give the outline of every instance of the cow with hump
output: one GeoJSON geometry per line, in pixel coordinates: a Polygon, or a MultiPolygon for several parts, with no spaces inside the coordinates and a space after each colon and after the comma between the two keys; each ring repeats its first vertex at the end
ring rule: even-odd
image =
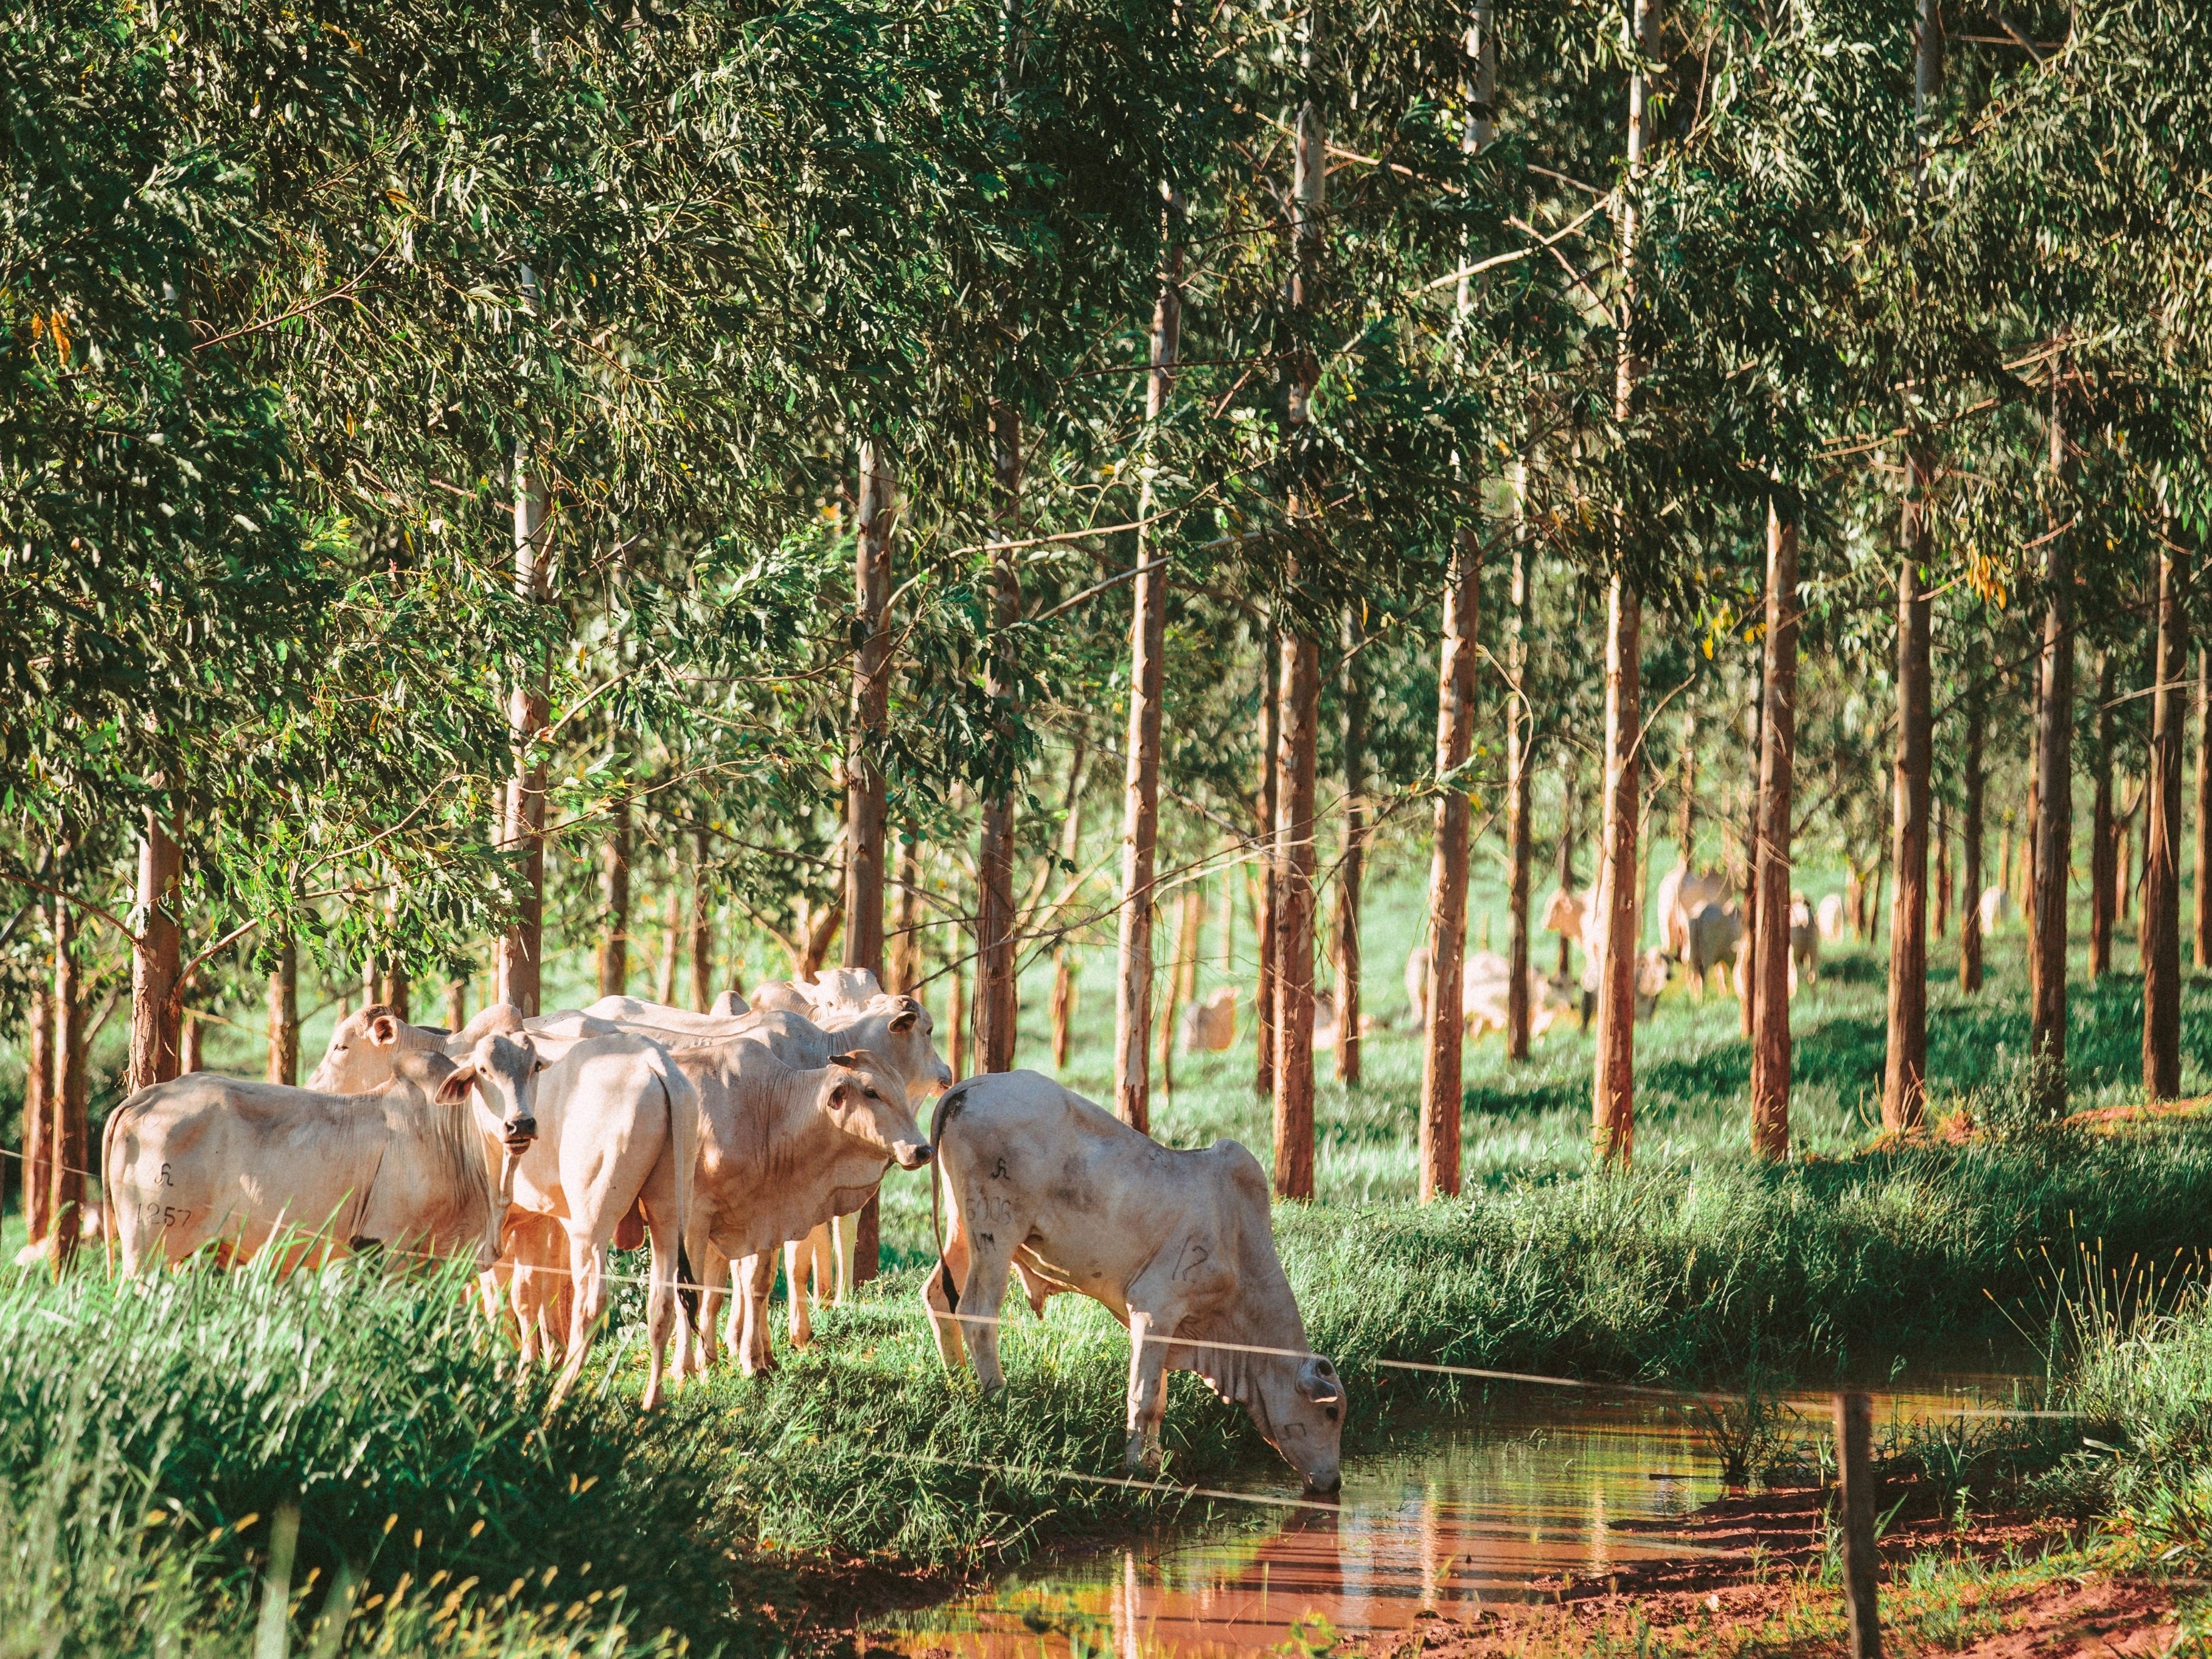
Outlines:
{"type": "Polygon", "coordinates": [[[149,1261],[176,1262],[212,1243],[233,1261],[252,1260],[275,1239],[291,1255],[344,1255],[371,1244],[441,1255],[468,1254],[481,1269],[496,1255],[514,1165],[536,1136],[534,1103],[542,1062],[529,1042],[484,1036],[462,1065],[432,1049],[407,1049],[382,1085],[365,1095],[343,1095],[196,1072],[136,1093],[112,1115],[104,1133],[101,1162],[107,1232],[130,1274],[149,1261]]]}
{"type": "Polygon", "coordinates": [[[1195,1370],[1224,1398],[1245,1407],[1262,1434],[1315,1491],[1336,1488],[1345,1395],[1329,1361],[1309,1350],[1301,1315],[1273,1245],[1267,1177],[1249,1150],[1225,1139],[1202,1151],[1169,1150],[1042,1074],[1021,1070],[972,1078],[945,1094],[933,1123],[948,1227],[939,1265],[923,1290],[943,1362],[956,1370],[969,1353],[987,1394],[1005,1385],[997,1352],[997,1321],[1011,1272],[1018,1272],[1038,1316],[1049,1295],[1074,1291],[1100,1302],[1129,1329],[1133,1346],[1127,1404],[1127,1461],[1133,1470],[1157,1464],[1169,1370],[1195,1370]]]}

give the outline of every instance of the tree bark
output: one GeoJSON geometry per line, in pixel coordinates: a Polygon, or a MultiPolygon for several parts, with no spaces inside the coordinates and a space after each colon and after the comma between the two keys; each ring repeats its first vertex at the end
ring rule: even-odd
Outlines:
{"type": "Polygon", "coordinates": [[[1526,624],[1528,608],[1528,562],[1531,554],[1519,505],[1525,494],[1525,477],[1516,467],[1516,531],[1513,546],[1508,645],[1509,692],[1507,738],[1506,835],[1509,855],[1509,975],[1506,1045],[1509,1061],[1527,1061],[1531,1048],[1529,907],[1533,857],[1531,799],[1534,719],[1525,683],[1528,664],[1526,624]]]}
{"type": "Polygon", "coordinates": [[[1314,817],[1318,707],[1318,649],[1312,638],[1293,630],[1282,636],[1281,675],[1284,690],[1278,762],[1279,786],[1276,866],[1278,871],[1274,1109],[1275,1193],[1285,1199],[1310,1200],[1314,1191],[1314,1024],[1316,871],[1314,817]]]}
{"type": "Polygon", "coordinates": [[[2180,1093],[2180,977],[2179,853],[2186,700],[2181,679],[2186,671],[2185,624],[2182,611],[2183,576],[2172,548],[2172,528],[2170,523],[2160,559],[2151,744],[2144,799],[2146,818],[2143,898],[2139,941],[2143,980],[2143,1076],[2146,1095],[2153,1100],[2170,1098],[2180,1093]]]}
{"type": "Polygon", "coordinates": [[[1919,1127],[1924,1117],[1926,1085],[1927,899],[1931,748],[1930,635],[1932,605],[1923,579],[1923,567],[1932,550],[1924,492],[1931,469],[1923,454],[1907,459],[1905,552],[1897,568],[1897,682],[1899,732],[1893,788],[1895,885],[1891,915],[1887,1043],[1882,1110],[1885,1128],[1899,1132],[1919,1127]]]}
{"type": "MultiPolygon", "coordinates": [[[[1563,757],[1560,830],[1557,855],[1556,884],[1560,894],[1571,894],[1574,891],[1573,851],[1576,832],[1577,779],[1575,757],[1571,749],[1563,757]]],[[[1570,939],[1562,932],[1559,940],[1557,977],[1562,983],[1571,983],[1570,939]]]]}
{"type": "Polygon", "coordinates": [[[2112,758],[2114,744],[2115,711],[2112,707],[2116,666],[2110,649],[2098,653],[2097,683],[2097,742],[2094,781],[2091,860],[2092,921],[2089,971],[2093,981],[2111,971],[2111,943],[2117,904],[2116,855],[2116,827],[2112,810],[2112,758]]]}
{"type": "Polygon", "coordinates": [[[683,928],[679,895],[673,883],[665,895],[661,957],[656,988],[656,999],[665,1006],[677,1006],[683,928]]]}
{"type": "Polygon", "coordinates": [[[1354,1087],[1362,1081],[1362,945],[1360,924],[1366,821],[1366,690],[1361,653],[1364,637],[1357,607],[1347,607],[1343,623],[1344,667],[1340,678],[1343,763],[1346,797],[1343,854],[1335,885],[1334,945],[1335,948],[1337,1036],[1335,1070],[1338,1080],[1354,1087]]]}
{"type": "MultiPolygon", "coordinates": [[[[978,944],[975,1018],[978,1070],[988,1073],[1011,1070],[1015,1060],[1018,988],[1016,981],[1017,918],[1013,899],[1014,794],[1011,786],[984,800],[978,847],[978,944]]],[[[992,648],[987,659],[986,687],[1003,738],[1010,738],[1014,719],[1012,630],[1020,619],[1020,594],[1012,553],[1002,549],[992,553],[992,648]]],[[[1003,542],[1018,538],[1021,521],[1022,447],[1020,415],[1011,404],[993,404],[989,416],[997,502],[996,526],[1003,542]]]]}
{"type": "Polygon", "coordinates": [[[1936,843],[1933,864],[1931,937],[1938,940],[1947,938],[1953,905],[1954,888],[1951,820],[1947,805],[1938,799],[1932,806],[1936,843]]]}
{"type": "MultiPolygon", "coordinates": [[[[495,947],[495,994],[528,1018],[540,1013],[542,988],[546,772],[543,757],[535,752],[538,733],[545,730],[550,715],[544,666],[541,663],[534,678],[511,689],[508,720],[518,770],[507,784],[503,849],[519,854],[524,895],[514,921],[495,947]]],[[[539,471],[532,466],[527,438],[517,437],[513,453],[514,575],[517,595],[527,604],[544,605],[550,601],[546,492],[539,471]]],[[[535,295],[536,282],[526,267],[522,276],[526,292],[535,295]]]]}
{"type": "Polygon", "coordinates": [[[896,929],[889,946],[889,990],[899,994],[911,994],[920,981],[920,903],[921,879],[918,834],[910,823],[900,837],[897,869],[897,892],[896,929]]]}
{"type": "Polygon", "coordinates": [[[1758,1014],[1752,1054],[1753,1140],[1758,1155],[1778,1160],[1787,1157],[1792,1041],[1790,1019],[1790,923],[1794,801],[1795,700],[1800,615],[1797,599],[1798,526],[1783,521],[1770,506],[1759,830],[1754,848],[1759,923],[1753,957],[1758,1014]]]}
{"type": "Polygon", "coordinates": [[[1049,1009],[1052,1058],[1055,1071],[1065,1071],[1070,1046],[1070,1030],[1074,1007],[1076,988],[1073,967],[1066,946],[1056,946],[1054,954],[1054,976],[1049,1009]]]}
{"type": "Polygon", "coordinates": [[[873,972],[880,983],[884,972],[886,787],[879,761],[886,747],[891,641],[889,611],[896,485],[890,464],[880,444],[870,441],[860,447],[855,575],[854,649],[846,754],[847,817],[843,963],[846,967],[873,972]]]}
{"type": "Polygon", "coordinates": [[[695,831],[690,939],[690,968],[695,1012],[709,1012],[717,994],[714,985],[712,922],[707,870],[708,860],[708,832],[702,829],[695,831]]]}
{"type": "MultiPolygon", "coordinates": [[[[1122,842],[1121,902],[1118,921],[1115,1109],[1122,1121],[1142,1131],[1148,1129],[1156,870],[1164,627],[1168,578],[1144,528],[1138,530],[1130,646],[1131,680],[1122,842]]],[[[1171,188],[1167,203],[1166,261],[1152,324],[1146,408],[1148,424],[1157,425],[1167,411],[1180,348],[1182,251],[1180,239],[1181,196],[1171,188]]],[[[1149,465],[1139,498],[1139,520],[1151,517],[1153,502],[1149,465]]]]}
{"type": "Polygon", "coordinates": [[[287,939],[277,946],[267,983],[267,1026],[268,1031],[267,1080],[289,1086],[298,1084],[299,1034],[297,953],[295,943],[287,939]]]}
{"type": "MultiPolygon", "coordinates": [[[[54,1085],[58,1050],[52,970],[44,963],[35,972],[31,992],[21,1136],[23,1204],[28,1243],[41,1244],[51,1232],[53,1131],[58,1091],[54,1085]]],[[[42,921],[50,921],[54,908],[64,902],[40,896],[35,902],[42,921]]]]}
{"type": "Polygon", "coordinates": [[[1962,991],[1969,994],[1979,994],[1983,977],[1983,946],[1980,901],[1984,878],[1985,702],[1984,684],[1978,677],[1971,680],[1966,694],[1966,733],[1963,785],[1965,797],[1962,833],[1962,884],[1960,934],[1960,981],[1962,991]]]}
{"type": "Polygon", "coordinates": [[[963,1078],[966,1056],[967,1013],[963,994],[963,973],[957,961],[951,967],[947,996],[946,1036],[948,1066],[955,1082],[963,1078]]]}
{"type": "Polygon", "coordinates": [[[2212,651],[2198,647],[2196,702],[2197,724],[2193,910],[2193,966],[2200,971],[2212,967],[2212,651]]]}
{"type": "Polygon", "coordinates": [[[450,981],[447,989],[446,1014],[447,1028],[449,1031],[459,1031],[468,1022],[468,1001],[469,982],[465,977],[450,981]]]}
{"type": "Polygon", "coordinates": [[[1469,804],[1465,783],[1455,775],[1468,765],[1473,743],[1480,596],[1480,544],[1474,531],[1465,528],[1456,538],[1445,588],[1439,655],[1439,696],[1428,927],[1427,1013],[1419,1139],[1420,1200],[1461,1192],[1464,1034],[1463,990],[1468,872],[1469,804]]]}
{"type": "Polygon", "coordinates": [[[1171,1097],[1174,1091],[1173,1053],[1181,1009],[1192,993],[1195,981],[1196,957],[1200,942],[1203,896],[1197,885],[1186,885],[1178,901],[1176,943],[1167,975],[1167,994],[1159,1025],[1158,1057],[1163,1091],[1171,1097]]]}
{"type": "Polygon", "coordinates": [[[611,830],[602,847],[601,894],[605,925],[599,957],[599,991],[600,997],[621,997],[628,994],[629,949],[631,916],[631,804],[626,793],[614,801],[611,830]]]}
{"type": "MultiPolygon", "coordinates": [[[[1741,906],[1744,932],[1738,949],[1747,951],[1759,935],[1759,893],[1756,851],[1762,825],[1761,769],[1763,764],[1765,678],[1763,672],[1759,684],[1755,686],[1748,716],[1748,741],[1747,748],[1751,759],[1749,780],[1745,794],[1743,890],[1741,906]]],[[[1759,986],[1757,972],[1747,971],[1740,975],[1742,988],[1739,1010],[1742,1034],[1748,1042],[1755,1037],[1759,986]]]]}
{"type": "MultiPolygon", "coordinates": [[[[76,921],[74,906],[58,902],[54,912],[55,968],[52,1014],[56,1047],[51,1101],[52,1126],[50,1214],[55,1270],[58,1273],[73,1260],[82,1237],[88,1158],[88,1092],[81,970],[76,951],[76,921]]],[[[69,863],[65,856],[57,860],[58,886],[67,887],[69,863]]]]}
{"type": "Polygon", "coordinates": [[[1257,908],[1258,984],[1255,997],[1255,1024],[1258,1054],[1255,1091],[1272,1097],[1274,1089],[1277,945],[1278,941],[1275,830],[1279,790],[1278,745],[1279,735],[1281,690],[1278,682],[1274,651],[1262,643],[1262,771],[1259,813],[1257,908]]]}
{"type": "Polygon", "coordinates": [[[132,1021],[125,1094],[175,1078],[179,1071],[177,985],[180,964],[180,935],[173,911],[180,870],[179,851],[155,811],[149,809],[144,815],[140,839],[137,904],[146,922],[133,951],[132,1021]]]}
{"type": "MultiPolygon", "coordinates": [[[[2046,543],[2045,574],[2049,592],[2039,666],[2036,713],[2036,815],[2031,943],[2032,981],[2031,1053],[2051,1066],[2040,1082],[2051,1108],[2063,1107],[2067,1034],[2067,896],[2071,817],[2071,740],[2074,696],[2074,655],[2072,578],[2068,537],[2060,523],[2054,523],[2046,543]]],[[[2050,465],[2063,489],[2072,485],[2072,465],[2065,427],[2062,364],[2054,370],[2050,421],[2050,465]]],[[[2054,502],[2054,517],[2063,507],[2054,502]]]]}

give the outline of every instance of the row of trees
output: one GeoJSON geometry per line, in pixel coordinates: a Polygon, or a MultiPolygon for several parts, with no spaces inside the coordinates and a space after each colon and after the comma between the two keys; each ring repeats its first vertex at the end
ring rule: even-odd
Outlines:
{"type": "Polygon", "coordinates": [[[2212,25],[2185,5],[2122,0],[1984,17],[1933,0],[1306,5],[878,3],[637,9],[222,4],[174,15],[65,0],[9,32],[0,417],[0,873],[25,899],[1,942],[13,1009],[48,1008],[59,1167],[82,1167],[86,973],[101,949],[129,956],[132,1088],[174,1074],[192,985],[266,975],[275,1023],[296,1028],[301,962],[392,986],[463,980],[491,934],[495,993],[534,1012],[543,994],[550,841],[602,842],[608,983],[623,983],[632,865],[687,870],[696,915],[726,900],[794,946],[917,982],[919,939],[972,971],[975,1063],[1012,1064],[1018,967],[1074,921],[1086,781],[1121,773],[1115,1109],[1148,1121],[1158,896],[1210,860],[1258,862],[1262,1085],[1273,1096],[1278,1190],[1310,1194],[1319,833],[1343,805],[1335,881],[1340,1026],[1357,1039],[1361,852],[1372,833],[1426,813],[1433,847],[1423,1191],[1457,1188],[1466,878],[1475,814],[1494,807],[1511,867],[1514,1054],[1522,1056],[1539,769],[1593,775],[1564,794],[1559,847],[1597,833],[1597,1144],[1633,1152],[1633,978],[1648,811],[1671,767],[1735,769],[1755,940],[1753,1139],[1787,1148],[1789,871],[1814,820],[1865,857],[1870,747],[1894,743],[1888,1122],[1923,1112],[1933,732],[1964,720],[1964,877],[1979,883],[1984,748],[2008,686],[2033,687],[2035,1044],[2063,1063],[2076,641],[2150,666],[2146,1079],[2178,1081],[2172,927],[2184,653],[2203,513],[2203,95],[2183,70],[2212,25]]]}

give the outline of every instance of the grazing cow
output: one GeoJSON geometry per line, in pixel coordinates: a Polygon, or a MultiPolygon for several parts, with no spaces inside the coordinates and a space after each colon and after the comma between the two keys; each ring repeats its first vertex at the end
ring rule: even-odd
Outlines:
{"type": "Polygon", "coordinates": [[[444,1255],[470,1251],[481,1269],[496,1255],[513,1170],[537,1133],[532,1114],[541,1062],[531,1043],[495,1034],[481,1039],[469,1061],[457,1066],[441,1053],[403,1049],[395,1074],[373,1094],[352,1097],[197,1072],[137,1092],[112,1115],[104,1133],[101,1165],[109,1226],[127,1275],[149,1260],[175,1262],[214,1243],[229,1261],[252,1260],[274,1238],[311,1239],[325,1255],[346,1255],[370,1244],[444,1255]]]}
{"type": "Polygon", "coordinates": [[[1705,904],[1722,902],[1729,891],[1727,878],[1723,872],[1710,868],[1694,873],[1679,864],[1664,873],[1658,889],[1658,905],[1665,933],[1666,948],[1669,954],[1680,958],[1686,941],[1689,916],[1705,904]]]}
{"type": "Polygon", "coordinates": [[[1725,970],[1730,966],[1744,932],[1741,916],[1733,903],[1707,902],[1689,917],[1681,958],[1701,997],[1707,992],[1709,975],[1717,969],[1725,970]]]}
{"type": "Polygon", "coordinates": [[[1133,1470],[1158,1462],[1168,1370],[1194,1370],[1224,1398],[1245,1406],[1261,1431],[1314,1490],[1337,1486],[1344,1387],[1329,1362],[1309,1350],[1300,1313],[1273,1244],[1268,1178],[1248,1150],[1224,1139],[1203,1151],[1170,1151],[1040,1073],[1021,1071],[974,1077],[948,1092],[934,1119],[948,1230],[938,1267],[923,1290],[943,1363],[956,1370],[969,1353],[987,1395],[1003,1388],[996,1328],[1011,1270],[1018,1270],[1036,1314],[1052,1294],[1071,1291],[1098,1300],[1130,1331],[1133,1350],[1127,1405],[1127,1463],[1133,1470]]]}
{"type": "Polygon", "coordinates": [[[1589,902],[1589,895],[1572,893],[1563,889],[1555,889],[1546,901],[1538,931],[1559,933],[1575,944],[1585,945],[1585,921],[1594,914],[1589,902]]]}
{"type": "MultiPolygon", "coordinates": [[[[1505,1032],[1510,1017],[1510,969],[1504,958],[1484,951],[1468,958],[1462,989],[1463,1024],[1474,1041],[1479,1042],[1490,1031],[1505,1032]]],[[[1532,966],[1528,971],[1529,1032],[1532,1040],[1545,1034],[1559,1018],[1573,1012],[1577,1003],[1560,988],[1544,977],[1532,966]]]]}
{"type": "Polygon", "coordinates": [[[764,1042],[742,1038],[678,1051],[673,1059],[698,1091],[704,1124],[687,1247],[690,1261],[700,1267],[706,1291],[701,1309],[701,1366],[714,1360],[722,1279],[729,1261],[759,1256],[743,1277],[747,1294],[739,1364],[748,1376],[771,1364],[764,1307],[775,1247],[804,1238],[828,1218],[860,1210],[891,1162],[910,1170],[929,1163],[932,1152],[908,1106],[907,1081],[896,1068],[866,1050],[835,1054],[819,1066],[787,1066],[764,1042]]]}
{"type": "Polygon", "coordinates": [[[1801,892],[1792,892],[1789,933],[1791,963],[1790,983],[1793,995],[1800,981],[1813,983],[1818,982],[1820,932],[1815,924],[1808,896],[1801,892]]]}
{"type": "Polygon", "coordinates": [[[526,1211],[556,1218],[566,1237],[567,1268],[573,1292],[564,1363],[553,1396],[562,1397],[580,1372],[605,1309],[605,1261],[620,1224],[635,1208],[641,1213],[651,1247],[647,1297],[648,1376],[641,1406],[650,1411],[659,1403],[664,1354],[677,1325],[678,1260],[701,1146],[699,1102],[691,1085],[659,1043],[637,1035],[625,1034],[576,1042],[544,1072],[536,1097],[540,1131],[534,1146],[518,1160],[513,1183],[514,1203],[526,1211]]]}
{"type": "Polygon", "coordinates": [[[2008,895],[2002,886],[1992,886],[1984,890],[1978,902],[1978,914],[1982,934],[1986,938],[1993,935],[2000,924],[2010,919],[2014,908],[2008,895]]]}
{"type": "Polygon", "coordinates": [[[1840,893],[1830,893],[1820,898],[1816,908],[1816,920],[1819,933],[1823,940],[1832,943],[1841,939],[1845,919],[1845,899],[1840,893]]]}
{"type": "Polygon", "coordinates": [[[1194,1002],[1183,1010],[1180,1019],[1179,1044],[1182,1053],[1220,1053],[1232,1047],[1235,1041],[1237,992],[1232,987],[1218,988],[1204,1002],[1194,1002]]]}

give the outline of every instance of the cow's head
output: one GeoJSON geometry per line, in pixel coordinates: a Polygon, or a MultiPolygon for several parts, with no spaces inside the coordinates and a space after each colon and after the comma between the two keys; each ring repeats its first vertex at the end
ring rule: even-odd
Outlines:
{"type": "Polygon", "coordinates": [[[337,1021],[324,1057],[306,1086],[326,1093],[351,1094],[365,1092],[390,1081],[395,1074],[395,1062],[400,1052],[432,1051],[440,1047],[437,1036],[407,1024],[393,1008],[373,1004],[337,1021]]]}
{"type": "Polygon", "coordinates": [[[924,1004],[910,994],[875,998],[870,1007],[885,1009],[890,1015],[886,1029],[893,1061],[909,1082],[909,1103],[918,1103],[920,1099],[939,1093],[953,1083],[951,1068],[936,1050],[933,1042],[933,1022],[924,1004]]]}
{"type": "Polygon", "coordinates": [[[1340,1441],[1346,1399],[1342,1380],[1328,1360],[1316,1354],[1275,1356],[1256,1367],[1257,1396],[1249,1402],[1259,1428],[1313,1492],[1334,1492],[1340,1485],[1340,1441]]]}
{"type": "Polygon", "coordinates": [[[444,1105],[473,1104],[484,1133],[500,1139],[510,1153],[520,1155],[538,1134],[533,1107],[538,1074],[550,1062],[539,1055],[530,1036],[513,1038],[496,1033],[483,1036],[470,1056],[444,1078],[435,1097],[444,1105]]]}
{"type": "Polygon", "coordinates": [[[933,1152],[907,1103],[907,1091],[899,1072],[866,1049],[832,1055],[826,1073],[821,1107],[842,1132],[878,1149],[905,1170],[921,1169],[930,1162],[933,1152]]]}

